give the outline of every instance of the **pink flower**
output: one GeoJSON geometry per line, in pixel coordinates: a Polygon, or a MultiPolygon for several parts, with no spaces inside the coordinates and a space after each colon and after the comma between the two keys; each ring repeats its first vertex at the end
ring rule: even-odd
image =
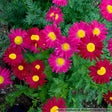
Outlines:
{"type": "Polygon", "coordinates": [[[54,72],[55,70],[57,74],[58,70],[61,74],[63,70],[64,73],[68,71],[69,70],[67,69],[72,67],[69,65],[73,64],[69,62],[73,61],[71,60],[65,59],[64,57],[60,56],[58,56],[50,54],[50,58],[48,59],[48,63],[50,63],[50,65],[48,66],[53,67],[52,71],[54,72]]]}
{"type": "Polygon", "coordinates": [[[0,65],[0,89],[6,87],[7,89],[6,85],[9,85],[13,83],[11,80],[10,75],[10,71],[7,69],[6,68],[2,69],[0,65]]]}
{"type": "Polygon", "coordinates": [[[112,21],[112,0],[102,0],[101,3],[103,3],[99,5],[99,6],[101,10],[100,13],[104,16],[102,17],[107,19],[106,20],[110,21],[108,22],[112,21]]]}
{"type": "Polygon", "coordinates": [[[25,35],[27,34],[25,30],[22,31],[20,27],[19,31],[17,28],[14,32],[13,28],[12,31],[11,29],[12,33],[9,33],[10,43],[10,47],[14,47],[14,48],[18,47],[19,49],[23,49],[25,51],[24,47],[25,48],[28,48],[28,45],[26,44],[27,42],[25,40],[25,35]]]}
{"type": "Polygon", "coordinates": [[[68,3],[67,0],[53,0],[53,3],[58,6],[62,6],[62,8],[65,4],[65,7],[68,3]]]}
{"type": "Polygon", "coordinates": [[[60,44],[56,47],[54,52],[56,53],[54,54],[61,56],[65,58],[71,58],[69,57],[73,56],[73,51],[76,52],[78,52],[76,45],[77,44],[76,41],[75,41],[68,37],[69,38],[64,37],[63,40],[60,40],[60,44]]]}
{"type": "Polygon", "coordinates": [[[75,25],[70,27],[72,28],[70,28],[68,33],[70,38],[74,39],[74,40],[78,42],[76,43],[79,43],[81,38],[85,38],[83,37],[87,36],[85,35],[89,33],[89,29],[88,31],[89,27],[87,24],[88,23],[86,23],[82,21],[79,23],[77,22],[73,24],[75,25]]]}
{"type": "Polygon", "coordinates": [[[109,43],[107,48],[110,52],[111,51],[110,55],[112,55],[112,42],[112,38],[110,38],[110,41],[106,41],[109,43]]]}
{"type": "Polygon", "coordinates": [[[109,33],[105,30],[109,29],[104,27],[106,25],[104,23],[100,24],[100,22],[98,23],[99,22],[95,20],[91,22],[93,23],[92,24],[90,23],[89,22],[91,33],[94,33],[92,34],[98,36],[98,38],[99,38],[104,41],[104,40],[107,36],[105,34],[109,33]]]}
{"type": "Polygon", "coordinates": [[[43,31],[42,30],[43,34],[45,34],[46,43],[46,47],[51,48],[49,47],[56,48],[54,47],[58,46],[59,42],[59,40],[63,39],[63,37],[61,35],[60,27],[57,28],[57,26],[53,24],[50,26],[51,25],[47,25],[43,31]]]}
{"type": "Polygon", "coordinates": [[[46,17],[45,15],[47,22],[48,20],[52,22],[53,20],[54,22],[54,24],[58,24],[59,25],[62,20],[63,23],[63,18],[62,17],[63,15],[60,8],[57,7],[53,8],[55,7],[51,7],[47,14],[46,13],[46,17]]]}

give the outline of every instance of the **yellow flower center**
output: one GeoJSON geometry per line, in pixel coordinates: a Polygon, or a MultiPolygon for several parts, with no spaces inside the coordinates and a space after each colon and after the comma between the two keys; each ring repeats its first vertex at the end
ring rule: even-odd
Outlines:
{"type": "Polygon", "coordinates": [[[19,65],[18,68],[19,70],[23,70],[25,68],[21,65],[19,65]]]}
{"type": "Polygon", "coordinates": [[[103,75],[107,72],[106,71],[105,67],[101,67],[98,71],[97,69],[97,74],[99,75],[103,75]]]}
{"type": "Polygon", "coordinates": [[[4,81],[4,79],[1,75],[0,77],[0,83],[1,85],[4,81]]]}
{"type": "Polygon", "coordinates": [[[50,112],[59,112],[58,109],[58,107],[57,106],[53,106],[50,110],[50,112]]]}
{"type": "Polygon", "coordinates": [[[39,39],[39,35],[32,35],[31,38],[31,40],[34,40],[38,41],[39,39]]]}
{"type": "Polygon", "coordinates": [[[36,82],[39,80],[39,76],[35,75],[32,77],[32,79],[35,83],[36,82]]]}
{"type": "Polygon", "coordinates": [[[107,5],[107,11],[110,13],[112,13],[112,5],[107,5]]]}
{"type": "Polygon", "coordinates": [[[35,67],[38,71],[40,69],[40,65],[36,65],[35,67]]]}
{"type": "Polygon", "coordinates": [[[10,55],[9,53],[9,58],[14,60],[15,58],[16,60],[16,54],[15,53],[11,53],[10,55]]]}
{"type": "Polygon", "coordinates": [[[50,17],[54,16],[54,13],[52,13],[51,12],[50,17]]]}
{"type": "Polygon", "coordinates": [[[14,39],[15,44],[19,45],[22,44],[23,40],[24,39],[20,36],[16,36],[14,39]]]}
{"type": "Polygon", "coordinates": [[[64,63],[64,59],[62,58],[57,58],[57,64],[59,65],[63,65],[64,63]]]}
{"type": "Polygon", "coordinates": [[[95,35],[99,35],[100,34],[100,30],[97,28],[96,27],[93,31],[94,36],[95,35]]]}
{"type": "Polygon", "coordinates": [[[85,36],[85,32],[83,30],[79,30],[77,33],[78,38],[84,38],[85,36]]]}
{"type": "Polygon", "coordinates": [[[87,49],[90,53],[91,52],[95,51],[95,45],[92,43],[88,43],[87,45],[87,49]]]}
{"type": "Polygon", "coordinates": [[[108,98],[111,100],[112,100],[112,97],[108,98]]]}
{"type": "Polygon", "coordinates": [[[65,51],[69,49],[69,44],[65,43],[62,45],[63,50],[65,50],[65,51]]]}
{"type": "Polygon", "coordinates": [[[56,34],[55,36],[54,32],[50,32],[48,35],[48,37],[52,38],[50,39],[54,41],[55,39],[56,41],[56,34]]]}
{"type": "Polygon", "coordinates": [[[58,19],[58,14],[56,14],[55,17],[55,19],[58,19]]]}
{"type": "Polygon", "coordinates": [[[37,43],[35,43],[35,47],[37,47],[37,43]]]}

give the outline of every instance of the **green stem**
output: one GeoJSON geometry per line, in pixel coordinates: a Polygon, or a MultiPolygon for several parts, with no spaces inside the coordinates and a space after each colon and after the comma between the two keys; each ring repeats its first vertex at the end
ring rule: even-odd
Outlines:
{"type": "Polygon", "coordinates": [[[8,20],[8,13],[6,3],[6,1],[4,0],[4,5],[5,7],[7,20],[8,20]]]}

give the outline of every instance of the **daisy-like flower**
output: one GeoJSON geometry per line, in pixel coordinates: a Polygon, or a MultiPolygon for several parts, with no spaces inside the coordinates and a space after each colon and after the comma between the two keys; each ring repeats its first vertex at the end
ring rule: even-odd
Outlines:
{"type": "Polygon", "coordinates": [[[28,83],[26,84],[30,84],[30,88],[31,88],[35,87],[33,88],[38,89],[38,85],[40,85],[42,88],[43,84],[46,84],[44,83],[48,81],[44,79],[44,78],[48,77],[44,74],[35,72],[36,71],[32,71],[31,74],[32,75],[28,75],[25,79],[27,80],[24,80],[28,83]]]}
{"type": "Polygon", "coordinates": [[[73,63],[69,63],[73,60],[69,60],[61,56],[58,56],[50,54],[50,58],[48,59],[48,63],[50,63],[50,65],[48,66],[53,67],[52,71],[54,72],[55,70],[57,74],[58,70],[61,74],[63,70],[64,73],[68,71],[69,70],[67,69],[72,67],[70,65],[73,63]]]}
{"type": "Polygon", "coordinates": [[[111,51],[110,55],[112,55],[112,42],[112,38],[110,38],[110,41],[106,41],[109,43],[107,48],[110,52],[111,51]]]}
{"type": "Polygon", "coordinates": [[[22,31],[21,28],[20,29],[16,29],[15,32],[12,28],[12,31],[11,29],[12,33],[9,33],[10,43],[10,47],[12,47],[16,48],[17,47],[24,50],[25,51],[24,47],[27,48],[29,47],[26,45],[26,41],[24,40],[25,38],[26,33],[27,34],[25,30],[22,31]]]}
{"type": "Polygon", "coordinates": [[[43,46],[44,43],[45,45],[45,40],[44,36],[40,30],[39,32],[39,29],[35,27],[36,28],[30,28],[27,32],[27,34],[25,40],[26,40],[28,45],[30,45],[29,49],[35,53],[40,53],[40,50],[39,52],[38,48],[43,46]]]}
{"type": "Polygon", "coordinates": [[[112,75],[112,69],[111,71],[112,63],[111,65],[109,60],[108,62],[105,57],[104,61],[103,61],[100,59],[99,63],[98,60],[95,66],[88,67],[90,68],[88,69],[92,72],[89,73],[90,77],[93,77],[92,81],[93,80],[95,82],[97,83],[95,84],[101,83],[101,84],[106,82],[107,84],[110,80],[109,77],[112,77],[111,73],[112,75]]]}
{"type": "Polygon", "coordinates": [[[92,61],[92,59],[98,60],[96,58],[97,56],[100,60],[101,55],[99,55],[104,53],[101,52],[103,48],[104,43],[103,45],[103,43],[100,38],[98,38],[95,34],[95,36],[92,34],[88,34],[90,35],[86,35],[85,38],[82,38],[79,45],[77,45],[79,51],[78,55],[84,58],[84,59],[88,59],[90,56],[90,61],[92,61]]]}
{"type": "Polygon", "coordinates": [[[65,5],[66,7],[68,3],[67,0],[53,0],[54,5],[61,6],[63,7],[65,5]]]}
{"type": "Polygon", "coordinates": [[[5,86],[7,89],[6,85],[9,85],[13,83],[11,80],[10,75],[10,71],[7,69],[6,68],[2,69],[0,65],[0,89],[4,88],[5,86]]]}
{"type": "Polygon", "coordinates": [[[82,21],[79,23],[77,22],[73,24],[75,25],[70,27],[72,28],[70,28],[68,34],[70,35],[68,36],[72,38],[76,40],[74,41],[78,41],[76,42],[79,43],[81,38],[84,38],[86,35],[87,34],[89,33],[89,29],[88,31],[89,27],[90,26],[86,25],[88,24],[82,21]]]}
{"type": "Polygon", "coordinates": [[[103,96],[103,97],[108,104],[110,103],[112,107],[112,91],[111,93],[109,89],[107,95],[105,92],[103,96]]]}
{"type": "Polygon", "coordinates": [[[36,73],[43,73],[43,72],[45,68],[45,66],[42,60],[37,60],[39,59],[35,60],[35,61],[31,63],[31,70],[36,71],[38,72],[36,73]]]}
{"type": "Polygon", "coordinates": [[[46,47],[51,48],[49,47],[56,48],[54,47],[58,46],[59,42],[59,40],[63,39],[63,37],[61,35],[60,27],[56,28],[58,27],[54,24],[50,25],[52,26],[48,25],[47,25],[43,31],[42,30],[43,34],[45,34],[46,43],[46,47]]]}
{"type": "Polygon", "coordinates": [[[106,20],[110,21],[108,22],[112,21],[112,0],[102,0],[101,3],[103,3],[99,5],[99,6],[101,10],[100,13],[104,16],[102,17],[107,19],[106,20]]]}
{"type": "Polygon", "coordinates": [[[7,64],[8,62],[8,65],[16,66],[14,65],[21,63],[23,59],[23,55],[20,49],[18,48],[14,49],[16,48],[7,48],[7,51],[6,49],[4,56],[3,54],[3,59],[7,64]]]}
{"type": "Polygon", "coordinates": [[[76,45],[77,44],[76,41],[75,41],[68,37],[69,38],[64,37],[63,40],[60,40],[60,45],[59,45],[56,47],[54,53],[55,51],[55,54],[66,58],[70,58],[73,54],[73,50],[75,52],[78,52],[76,45]]]}
{"type": "Polygon", "coordinates": [[[106,37],[105,33],[106,34],[109,33],[105,30],[109,29],[104,27],[105,25],[103,22],[102,24],[98,23],[95,19],[93,22],[92,20],[92,24],[90,23],[89,22],[90,28],[90,29],[94,36],[95,35],[99,37],[97,38],[99,38],[104,41],[104,40],[106,37]]]}
{"type": "MultiPolygon", "coordinates": [[[[66,104],[65,100],[60,97],[59,98],[56,102],[56,97],[53,97],[53,101],[50,97],[49,101],[48,99],[46,104],[45,102],[42,107],[43,107],[42,110],[42,112],[62,112],[62,111],[59,111],[58,110],[59,108],[63,109],[64,107],[64,109],[68,107],[64,104],[66,104]]],[[[63,111],[63,112],[65,112],[67,111],[63,111]]]]}
{"type": "Polygon", "coordinates": [[[59,25],[62,20],[63,23],[63,18],[62,17],[63,15],[60,8],[57,7],[53,8],[55,7],[51,7],[47,14],[46,13],[46,17],[45,15],[47,22],[48,20],[52,22],[53,20],[54,22],[54,24],[58,24],[59,25]]]}
{"type": "Polygon", "coordinates": [[[30,67],[27,61],[25,62],[24,63],[24,59],[23,61],[15,66],[12,66],[12,70],[15,76],[19,78],[20,80],[24,80],[26,76],[27,77],[29,74],[29,69],[30,67]]]}

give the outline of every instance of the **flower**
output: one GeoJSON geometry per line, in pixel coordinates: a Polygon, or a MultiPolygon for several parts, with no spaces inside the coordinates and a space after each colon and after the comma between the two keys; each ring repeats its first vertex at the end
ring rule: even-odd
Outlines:
{"type": "Polygon", "coordinates": [[[48,66],[53,67],[52,71],[54,72],[55,70],[57,74],[58,70],[61,74],[63,70],[64,73],[68,71],[69,70],[67,69],[72,67],[69,65],[73,64],[69,62],[73,61],[71,60],[65,59],[64,57],[60,56],[58,56],[50,54],[50,59],[49,57],[48,62],[50,65],[48,66]]]}
{"type": "Polygon", "coordinates": [[[99,38],[104,41],[104,40],[106,37],[105,33],[106,34],[109,32],[105,31],[105,30],[109,29],[104,27],[106,25],[104,23],[100,24],[100,22],[98,23],[99,22],[95,20],[91,22],[93,23],[92,24],[90,23],[89,23],[91,31],[93,34],[94,35],[98,36],[98,38],[99,38]]]}
{"type": "Polygon", "coordinates": [[[50,47],[54,48],[54,47],[58,46],[59,42],[59,40],[63,39],[63,36],[62,38],[60,31],[61,33],[60,28],[59,26],[57,29],[57,26],[53,24],[50,26],[51,25],[47,25],[43,31],[42,30],[43,34],[45,34],[46,43],[46,47],[50,48],[50,47]]]}
{"type": "Polygon", "coordinates": [[[6,87],[7,89],[6,85],[9,85],[13,83],[11,80],[10,75],[10,71],[7,69],[6,68],[2,69],[0,65],[0,89],[6,87]]]}
{"type": "Polygon", "coordinates": [[[71,58],[69,57],[73,56],[73,51],[76,52],[78,51],[76,45],[77,44],[76,41],[75,41],[68,37],[69,38],[64,37],[63,40],[60,40],[60,44],[55,48],[55,54],[61,56],[65,58],[71,58]]]}
{"type": "Polygon", "coordinates": [[[107,94],[105,93],[104,92],[103,97],[108,104],[110,103],[112,107],[112,91],[111,93],[109,89],[107,94]]]}
{"type": "Polygon", "coordinates": [[[19,78],[21,80],[25,79],[25,76],[26,78],[29,74],[29,67],[30,69],[28,62],[26,62],[28,61],[24,62],[24,59],[23,61],[15,66],[12,67],[12,70],[15,76],[19,78]]]}
{"type": "Polygon", "coordinates": [[[89,73],[90,77],[93,77],[92,81],[93,80],[95,82],[97,83],[95,84],[101,83],[101,84],[106,82],[107,84],[110,80],[109,77],[112,77],[111,73],[112,75],[112,69],[111,71],[112,63],[111,65],[109,60],[108,62],[105,57],[104,61],[103,61],[100,59],[99,63],[98,60],[95,66],[88,67],[90,68],[88,69],[92,72],[89,73]]]}
{"type": "Polygon", "coordinates": [[[40,30],[39,32],[39,29],[35,27],[36,28],[31,28],[27,31],[26,40],[28,45],[30,45],[29,48],[29,49],[35,53],[39,53],[41,52],[37,49],[40,47],[43,47],[43,44],[45,44],[45,40],[44,36],[40,30]]]}
{"type": "Polygon", "coordinates": [[[103,3],[99,5],[99,6],[101,10],[100,13],[104,16],[102,17],[107,19],[106,20],[110,21],[108,22],[112,21],[112,1],[110,0],[102,0],[101,3],[103,3]]]}
{"type": "Polygon", "coordinates": [[[53,20],[54,22],[54,24],[58,24],[59,25],[62,20],[63,23],[63,18],[62,17],[63,15],[61,11],[63,9],[61,9],[57,7],[53,8],[55,7],[51,7],[49,11],[48,12],[45,17],[46,17],[47,22],[48,20],[52,22],[53,20]]]}
{"type": "Polygon", "coordinates": [[[4,55],[3,56],[3,60],[7,63],[9,64],[7,65],[10,65],[14,66],[19,63],[21,63],[23,59],[23,55],[20,49],[18,48],[7,48],[7,50],[6,50],[4,55]]]}
{"type": "Polygon", "coordinates": [[[82,21],[79,23],[77,22],[73,24],[75,25],[70,27],[72,28],[70,28],[68,34],[70,35],[68,36],[72,38],[76,40],[74,41],[78,41],[76,42],[79,43],[81,38],[84,38],[86,35],[87,34],[89,33],[89,29],[88,31],[89,27],[90,26],[86,25],[88,24],[82,21]]]}
{"type": "MultiPolygon", "coordinates": [[[[42,112],[62,112],[62,111],[58,111],[57,109],[62,108],[66,108],[68,107],[64,104],[66,103],[65,100],[60,97],[59,98],[56,102],[56,97],[53,97],[53,101],[50,97],[49,101],[48,99],[46,104],[45,102],[42,107],[43,107],[42,110],[42,112]]],[[[63,111],[63,112],[67,112],[65,111],[63,111]]]]}
{"type": "Polygon", "coordinates": [[[9,33],[10,43],[10,47],[12,47],[16,48],[17,47],[24,50],[25,51],[24,47],[27,48],[29,47],[26,45],[26,41],[24,40],[25,38],[26,33],[27,34],[25,30],[22,31],[20,27],[20,29],[16,29],[15,31],[12,29],[11,28],[12,33],[9,33]]]}
{"type": "Polygon", "coordinates": [[[63,7],[65,4],[65,7],[68,3],[67,0],[53,0],[54,5],[61,6],[63,7]]]}
{"type": "Polygon", "coordinates": [[[107,48],[110,52],[111,51],[110,55],[112,55],[112,42],[112,38],[110,38],[110,41],[106,41],[109,43],[107,48]]]}
{"type": "Polygon", "coordinates": [[[42,60],[37,60],[39,59],[35,60],[35,61],[31,63],[31,70],[36,71],[39,73],[43,73],[43,72],[45,68],[45,66],[42,60]]]}
{"type": "Polygon", "coordinates": [[[100,38],[99,39],[96,35],[90,34],[88,35],[86,35],[85,38],[82,38],[80,43],[81,44],[77,45],[77,47],[79,51],[78,55],[84,58],[84,59],[88,59],[90,56],[90,61],[92,61],[92,59],[95,59],[95,61],[97,56],[100,60],[101,55],[99,55],[104,53],[101,52],[103,48],[104,43],[103,45],[103,43],[100,38]]]}
{"type": "Polygon", "coordinates": [[[35,87],[33,88],[38,89],[38,85],[40,85],[42,87],[44,83],[45,85],[45,82],[47,82],[44,78],[48,77],[44,74],[35,72],[36,71],[32,71],[30,76],[29,74],[26,78],[25,76],[25,82],[26,80],[27,84],[30,84],[30,88],[31,88],[35,87]]]}

